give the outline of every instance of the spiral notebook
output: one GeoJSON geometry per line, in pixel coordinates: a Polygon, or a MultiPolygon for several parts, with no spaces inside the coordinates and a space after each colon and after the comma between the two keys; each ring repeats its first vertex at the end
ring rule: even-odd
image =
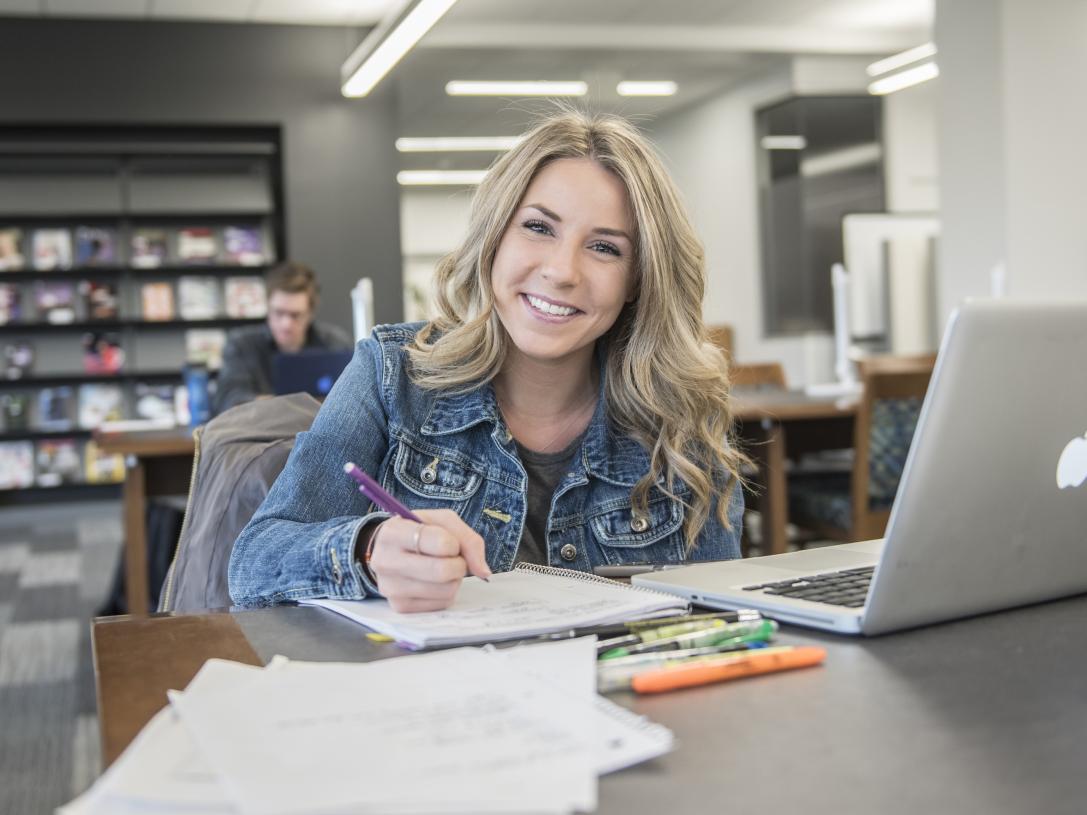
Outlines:
{"type": "Polygon", "coordinates": [[[352,600],[303,600],[300,604],[321,607],[342,615],[401,642],[417,647],[463,645],[531,637],[570,629],[687,613],[688,603],[677,596],[642,588],[581,572],[529,564],[520,564],[511,571],[494,574],[488,583],[470,576],[464,580],[453,604],[443,611],[406,614],[393,611],[384,599],[352,600]]]}

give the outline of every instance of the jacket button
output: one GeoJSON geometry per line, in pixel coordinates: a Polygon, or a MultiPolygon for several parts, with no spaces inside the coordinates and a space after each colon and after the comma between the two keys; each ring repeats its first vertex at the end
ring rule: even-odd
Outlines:
{"type": "Polygon", "coordinates": [[[632,518],[630,525],[631,530],[637,533],[645,532],[649,526],[649,520],[645,515],[635,514],[632,518]]]}
{"type": "Polygon", "coordinates": [[[421,480],[426,484],[432,484],[436,479],[436,471],[432,466],[427,466],[421,471],[420,476],[421,480]]]}
{"type": "Polygon", "coordinates": [[[562,546],[559,554],[562,559],[568,562],[574,561],[577,556],[577,550],[575,546],[569,543],[562,546]]]}

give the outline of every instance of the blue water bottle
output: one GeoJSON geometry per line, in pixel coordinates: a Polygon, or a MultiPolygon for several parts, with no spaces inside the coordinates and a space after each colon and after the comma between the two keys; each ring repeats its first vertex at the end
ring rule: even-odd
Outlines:
{"type": "Polygon", "coordinates": [[[207,367],[200,364],[191,364],[184,367],[184,377],[188,395],[190,415],[190,426],[194,428],[209,421],[210,417],[209,376],[207,367]]]}

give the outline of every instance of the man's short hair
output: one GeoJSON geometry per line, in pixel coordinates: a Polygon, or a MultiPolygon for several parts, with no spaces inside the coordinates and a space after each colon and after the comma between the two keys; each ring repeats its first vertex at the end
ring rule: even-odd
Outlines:
{"type": "Polygon", "coordinates": [[[269,297],[276,291],[282,291],[290,294],[303,293],[308,295],[311,310],[316,310],[319,289],[314,271],[307,265],[296,262],[285,262],[271,269],[266,276],[266,284],[269,297]]]}

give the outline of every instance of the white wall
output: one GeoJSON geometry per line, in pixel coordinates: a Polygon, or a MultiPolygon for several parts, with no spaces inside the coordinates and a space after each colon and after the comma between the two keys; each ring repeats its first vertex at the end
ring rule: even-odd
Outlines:
{"type": "Polygon", "coordinates": [[[1005,259],[1004,113],[999,2],[992,0],[941,0],[936,5],[935,34],[940,70],[939,121],[939,151],[942,231],[938,254],[938,299],[942,325],[953,307],[966,296],[988,294],[991,268],[1005,259]]]}
{"type": "Polygon", "coordinates": [[[940,83],[937,79],[884,96],[883,128],[886,205],[888,212],[917,212],[936,213],[940,207],[940,190],[937,158],[938,146],[938,110],[940,83]]]}
{"type": "Polygon", "coordinates": [[[433,271],[438,260],[457,246],[467,232],[469,205],[474,189],[458,188],[400,188],[401,247],[403,264],[405,322],[428,317],[433,271]]]}
{"type": "MultiPolygon", "coordinates": [[[[755,109],[789,96],[793,84],[788,69],[779,73],[746,84],[652,125],[651,133],[679,187],[706,252],[707,289],[703,312],[707,324],[728,323],[734,328],[735,356],[740,362],[782,361],[789,384],[805,383],[805,341],[802,337],[766,338],[763,333],[760,247],[756,169],[755,109]]],[[[824,354],[830,346],[826,336],[813,340],[824,354]]]]}
{"type": "Polygon", "coordinates": [[[1007,242],[1007,282],[1009,296],[1087,297],[1087,159],[1083,156],[1087,123],[1084,82],[1087,77],[1087,3],[1082,0],[1002,0],[1002,11],[1004,166],[1007,242]]]}
{"type": "Polygon", "coordinates": [[[1029,4],[1013,0],[944,0],[937,5],[936,28],[942,83],[940,154],[942,168],[944,237],[942,254],[943,280],[940,309],[944,317],[964,296],[988,294],[990,267],[1006,260],[1006,291],[1010,297],[1087,297],[1087,164],[1082,157],[1083,135],[1087,130],[1087,106],[1083,102],[1083,77],[1087,75],[1087,4],[1081,0],[1037,0],[1029,4]]]}

